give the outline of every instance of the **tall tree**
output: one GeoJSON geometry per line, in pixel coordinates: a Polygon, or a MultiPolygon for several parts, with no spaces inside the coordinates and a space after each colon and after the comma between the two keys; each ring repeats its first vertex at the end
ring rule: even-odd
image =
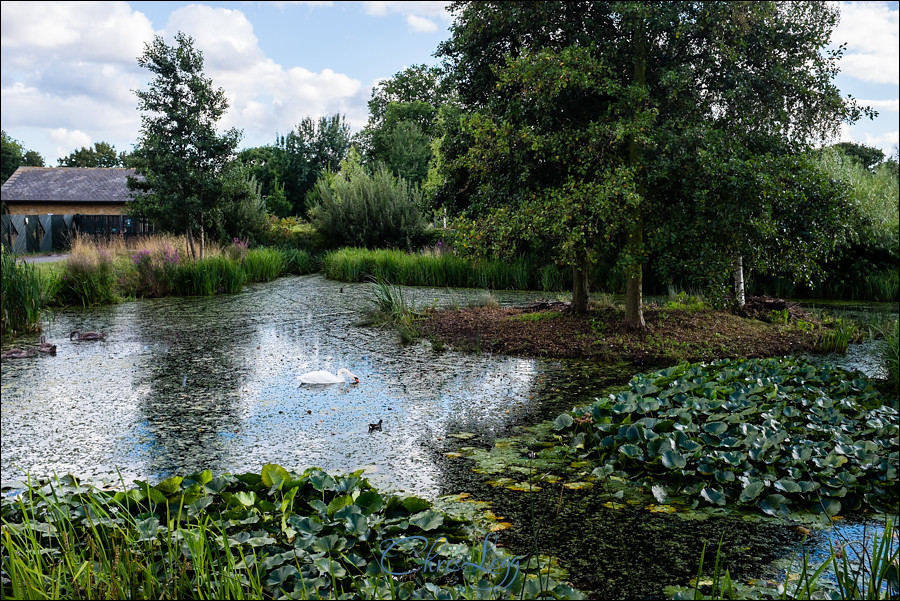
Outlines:
{"type": "Polygon", "coordinates": [[[441,108],[454,102],[455,95],[443,68],[414,65],[377,84],[369,101],[369,121],[353,142],[369,164],[383,163],[397,175],[410,182],[418,184],[425,178],[432,154],[431,143],[437,132],[437,119],[441,108]]]}
{"type": "Polygon", "coordinates": [[[100,168],[119,167],[124,166],[125,152],[119,154],[113,146],[105,142],[96,142],[93,147],[83,147],[70,153],[67,157],[59,158],[58,161],[59,166],[66,167],[91,167],[100,168]]]}
{"type": "MultiPolygon", "coordinates": [[[[619,260],[628,276],[626,326],[643,328],[640,301],[642,265],[647,261],[650,241],[643,240],[644,227],[665,233],[671,187],[655,175],[663,171],[689,179],[694,175],[676,169],[682,159],[683,142],[710,128],[743,137],[774,141],[788,152],[801,151],[812,137],[834,132],[842,119],[858,118],[860,110],[842,99],[832,82],[840,52],[829,53],[824,50],[836,18],[835,8],[821,2],[774,3],[668,2],[454,2],[450,8],[456,15],[451,38],[438,49],[453,69],[464,110],[494,119],[506,116],[504,104],[512,101],[503,86],[506,62],[547,52],[560,56],[569,47],[585,48],[597,64],[606,66],[609,79],[633,96],[632,114],[608,113],[610,104],[594,103],[580,123],[620,124],[616,131],[626,132],[616,160],[626,162],[634,188],[620,187],[620,193],[628,191],[633,213],[619,260]],[[646,120],[642,116],[655,115],[654,121],[636,130],[630,126],[646,120]]],[[[470,214],[481,210],[478,200],[486,196],[485,185],[503,191],[510,181],[517,181],[521,168],[514,160],[506,161],[507,169],[488,180],[473,181],[472,164],[460,168],[459,156],[470,155],[472,128],[456,128],[458,139],[442,141],[450,176],[445,182],[467,198],[455,202],[470,214]]],[[[517,143],[510,135],[521,131],[503,126],[496,129],[496,148],[514,148],[517,143]]],[[[706,232],[722,239],[717,251],[735,258],[739,255],[724,232],[706,232]]],[[[552,164],[555,154],[534,156],[536,166],[552,164]]],[[[733,195],[726,202],[756,203],[756,197],[740,199],[733,195]]],[[[585,305],[577,288],[573,295],[577,308],[585,305]]],[[[765,214],[765,205],[757,203],[757,217],[765,214]]],[[[770,220],[760,225],[760,233],[773,226],[770,220]]],[[[594,232],[592,244],[601,242],[594,232]]]]}
{"type": "Polygon", "coordinates": [[[292,205],[294,215],[306,215],[308,209],[307,195],[312,190],[321,174],[330,171],[336,171],[346,157],[350,147],[350,128],[343,116],[336,114],[329,116],[324,116],[316,120],[307,116],[287,135],[279,137],[276,145],[283,153],[276,158],[276,164],[281,174],[278,180],[283,186],[284,194],[292,205]]]}
{"type": "Polygon", "coordinates": [[[217,133],[216,125],[227,109],[228,103],[222,88],[214,89],[211,80],[203,75],[203,54],[194,47],[192,38],[180,32],[175,35],[176,46],[168,46],[162,37],[156,36],[138,59],[138,64],[155,74],[148,90],[136,90],[142,115],[141,135],[131,161],[142,178],[130,178],[129,185],[135,192],[132,211],[150,218],[164,231],[185,231],[193,256],[198,256],[194,241],[196,231],[199,235],[199,258],[204,256],[205,234],[214,224],[218,214],[216,210],[223,188],[222,176],[226,167],[233,158],[241,133],[233,128],[222,134],[217,133]]]}

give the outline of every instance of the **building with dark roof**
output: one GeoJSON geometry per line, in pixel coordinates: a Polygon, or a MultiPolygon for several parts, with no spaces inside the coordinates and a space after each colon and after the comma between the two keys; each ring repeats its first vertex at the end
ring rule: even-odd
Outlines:
{"type": "Polygon", "coordinates": [[[67,247],[71,236],[79,234],[104,235],[149,233],[149,225],[143,220],[124,215],[126,206],[133,196],[127,185],[127,178],[135,174],[135,169],[117,168],[19,167],[0,188],[4,212],[2,219],[2,244],[14,252],[34,252],[56,250],[67,247]]]}

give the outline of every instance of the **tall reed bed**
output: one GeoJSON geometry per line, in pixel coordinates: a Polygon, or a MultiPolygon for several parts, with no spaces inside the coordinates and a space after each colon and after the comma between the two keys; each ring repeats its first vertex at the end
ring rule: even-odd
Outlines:
{"type": "Polygon", "coordinates": [[[265,248],[249,250],[243,260],[243,268],[247,282],[262,282],[274,280],[282,274],[285,268],[286,260],[285,254],[276,249],[265,248]]]}
{"type": "Polygon", "coordinates": [[[45,302],[44,286],[40,276],[32,265],[25,263],[17,264],[14,256],[3,250],[0,256],[2,263],[2,292],[0,292],[0,331],[3,335],[9,332],[35,332],[41,329],[41,315],[45,302]]]}
{"type": "Polygon", "coordinates": [[[74,244],[69,257],[66,261],[56,294],[57,301],[64,305],[95,306],[119,302],[118,287],[118,275],[114,262],[116,255],[115,247],[108,243],[105,245],[94,242],[88,237],[80,237],[74,244]]]}
{"type": "MultiPolygon", "coordinates": [[[[542,271],[527,258],[519,258],[512,262],[494,261],[470,262],[451,253],[432,252],[409,253],[397,250],[370,250],[359,248],[345,248],[327,253],[322,262],[322,269],[325,276],[331,279],[350,282],[359,282],[371,277],[376,279],[389,281],[399,285],[498,289],[540,289],[545,281],[542,271]]],[[[549,276],[546,281],[554,285],[558,282],[549,276]]]]}

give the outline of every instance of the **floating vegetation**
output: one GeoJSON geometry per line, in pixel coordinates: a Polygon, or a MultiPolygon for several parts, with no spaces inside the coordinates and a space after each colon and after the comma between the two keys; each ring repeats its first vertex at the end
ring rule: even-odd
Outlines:
{"type": "Polygon", "coordinates": [[[898,500],[898,414],[865,377],[845,371],[789,359],[721,361],[710,364],[684,364],[649,374],[634,376],[629,389],[569,413],[563,413],[554,421],[553,429],[567,435],[569,451],[603,464],[592,472],[596,476],[616,474],[636,478],[662,505],[676,499],[696,506],[748,506],[772,516],[786,516],[796,511],[810,511],[827,516],[854,510],[896,511],[898,500]]]}
{"type": "Polygon", "coordinates": [[[315,467],[297,475],[270,463],[258,473],[214,477],[209,470],[186,477],[174,477],[157,484],[136,481],[137,487],[116,493],[81,484],[72,476],[32,485],[18,494],[2,495],[2,592],[4,598],[134,598],[261,598],[270,599],[369,598],[439,598],[494,599],[551,597],[561,599],[583,599],[583,594],[545,574],[549,559],[516,557],[496,546],[494,532],[511,526],[486,510],[486,504],[468,501],[461,495],[434,503],[419,497],[384,494],[373,488],[359,471],[348,475],[331,475],[315,467]]]}

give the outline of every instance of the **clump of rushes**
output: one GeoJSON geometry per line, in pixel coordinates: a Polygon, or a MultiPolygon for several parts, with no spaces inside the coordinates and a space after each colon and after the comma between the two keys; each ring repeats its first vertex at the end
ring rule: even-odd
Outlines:
{"type": "Polygon", "coordinates": [[[45,303],[44,289],[42,280],[32,265],[25,263],[17,264],[14,256],[4,249],[0,253],[0,257],[2,272],[2,292],[0,292],[0,330],[4,335],[8,332],[36,332],[41,330],[41,313],[45,303]]]}
{"type": "Polygon", "coordinates": [[[418,316],[413,306],[407,303],[401,288],[385,280],[376,278],[370,278],[373,294],[371,301],[373,309],[370,313],[371,322],[380,325],[391,325],[398,330],[404,342],[411,342],[419,338],[419,331],[415,322],[418,316]]]}
{"type": "Polygon", "coordinates": [[[285,266],[285,257],[283,253],[276,249],[262,248],[248,251],[244,257],[242,262],[246,277],[246,282],[262,282],[274,280],[282,274],[285,266]]]}
{"type": "Polygon", "coordinates": [[[2,494],[2,598],[242,599],[409,598],[516,599],[550,595],[558,599],[581,599],[585,596],[566,584],[560,583],[496,546],[489,532],[499,525],[496,518],[470,504],[444,497],[433,503],[423,498],[380,493],[359,472],[335,476],[315,467],[298,474],[269,463],[260,472],[214,477],[209,470],[152,484],[136,481],[132,489],[112,492],[84,485],[70,475],[51,482],[34,483],[17,495],[2,494]]]}
{"type": "Polygon", "coordinates": [[[64,305],[97,306],[119,302],[117,291],[117,277],[114,262],[114,254],[106,247],[89,244],[78,244],[73,249],[64,266],[57,295],[59,302],[64,305]]]}

